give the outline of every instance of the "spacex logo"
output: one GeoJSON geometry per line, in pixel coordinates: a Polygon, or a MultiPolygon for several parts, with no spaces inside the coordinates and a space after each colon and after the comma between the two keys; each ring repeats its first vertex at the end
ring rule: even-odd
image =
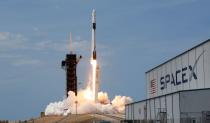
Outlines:
{"type": "Polygon", "coordinates": [[[204,53],[206,51],[204,50],[198,57],[195,62],[193,66],[189,65],[177,70],[173,73],[167,74],[164,76],[160,77],[160,89],[163,90],[167,88],[167,84],[172,84],[170,85],[176,86],[184,83],[191,82],[193,79],[196,80],[198,79],[197,74],[195,70],[196,67],[199,60],[204,53]]]}
{"type": "Polygon", "coordinates": [[[166,75],[161,77],[160,80],[160,85],[161,85],[160,89],[163,90],[167,88],[167,84],[170,84],[176,86],[181,84],[184,83],[190,82],[192,79],[193,77],[196,81],[197,80],[197,76],[191,65],[187,66],[189,67],[184,67],[181,69],[176,70],[175,72],[170,74],[166,74],[166,75]],[[187,71],[190,71],[190,75],[187,75],[187,71]]]}

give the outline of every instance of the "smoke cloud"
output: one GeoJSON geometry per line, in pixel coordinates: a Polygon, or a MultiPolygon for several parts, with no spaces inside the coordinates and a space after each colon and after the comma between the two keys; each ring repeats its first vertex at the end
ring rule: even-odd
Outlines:
{"type": "Polygon", "coordinates": [[[132,98],[125,96],[115,96],[115,98],[111,101],[110,101],[107,93],[105,92],[99,92],[98,95],[98,100],[96,103],[93,99],[92,101],[92,92],[90,88],[88,86],[86,89],[82,90],[79,91],[77,96],[75,96],[75,93],[70,91],[68,94],[68,97],[62,101],[50,103],[46,108],[45,111],[45,115],[66,115],[70,113],[71,114],[76,114],[97,113],[115,114],[118,113],[124,113],[125,108],[125,104],[130,103],[132,102],[132,98]]]}

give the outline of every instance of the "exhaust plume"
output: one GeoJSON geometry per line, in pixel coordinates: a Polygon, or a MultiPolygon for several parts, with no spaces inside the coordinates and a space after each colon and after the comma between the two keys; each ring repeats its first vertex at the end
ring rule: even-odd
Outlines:
{"type": "Polygon", "coordinates": [[[45,111],[45,115],[66,115],[70,113],[71,114],[76,114],[76,101],[77,103],[77,114],[96,113],[106,113],[111,114],[120,113],[124,113],[125,108],[125,104],[133,102],[131,101],[133,100],[129,97],[123,96],[117,96],[110,102],[108,95],[106,92],[99,92],[98,95],[98,102],[95,102],[92,97],[93,95],[93,94],[90,88],[88,86],[86,89],[82,90],[79,91],[77,96],[75,96],[74,92],[71,92],[71,90],[68,94],[68,97],[62,101],[50,103],[46,108],[45,111]]]}

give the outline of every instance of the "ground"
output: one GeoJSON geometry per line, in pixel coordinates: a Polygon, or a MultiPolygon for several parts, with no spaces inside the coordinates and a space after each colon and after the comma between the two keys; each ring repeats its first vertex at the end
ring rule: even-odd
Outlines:
{"type": "Polygon", "coordinates": [[[124,115],[120,114],[116,114],[112,115],[108,114],[88,114],[72,115],[73,114],[66,116],[47,116],[40,118],[28,120],[26,123],[120,123],[121,120],[124,120],[124,115]]]}

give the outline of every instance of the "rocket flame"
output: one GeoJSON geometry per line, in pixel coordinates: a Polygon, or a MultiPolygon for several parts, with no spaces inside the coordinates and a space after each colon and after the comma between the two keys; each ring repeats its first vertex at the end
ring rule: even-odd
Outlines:
{"type": "Polygon", "coordinates": [[[84,91],[84,98],[87,100],[94,101],[93,94],[93,93],[90,87],[87,87],[84,91]]]}
{"type": "Polygon", "coordinates": [[[97,61],[93,59],[91,59],[90,64],[91,62],[92,70],[92,84],[91,82],[92,86],[92,88],[93,98],[95,102],[97,100],[96,87],[96,73],[97,61]]]}

